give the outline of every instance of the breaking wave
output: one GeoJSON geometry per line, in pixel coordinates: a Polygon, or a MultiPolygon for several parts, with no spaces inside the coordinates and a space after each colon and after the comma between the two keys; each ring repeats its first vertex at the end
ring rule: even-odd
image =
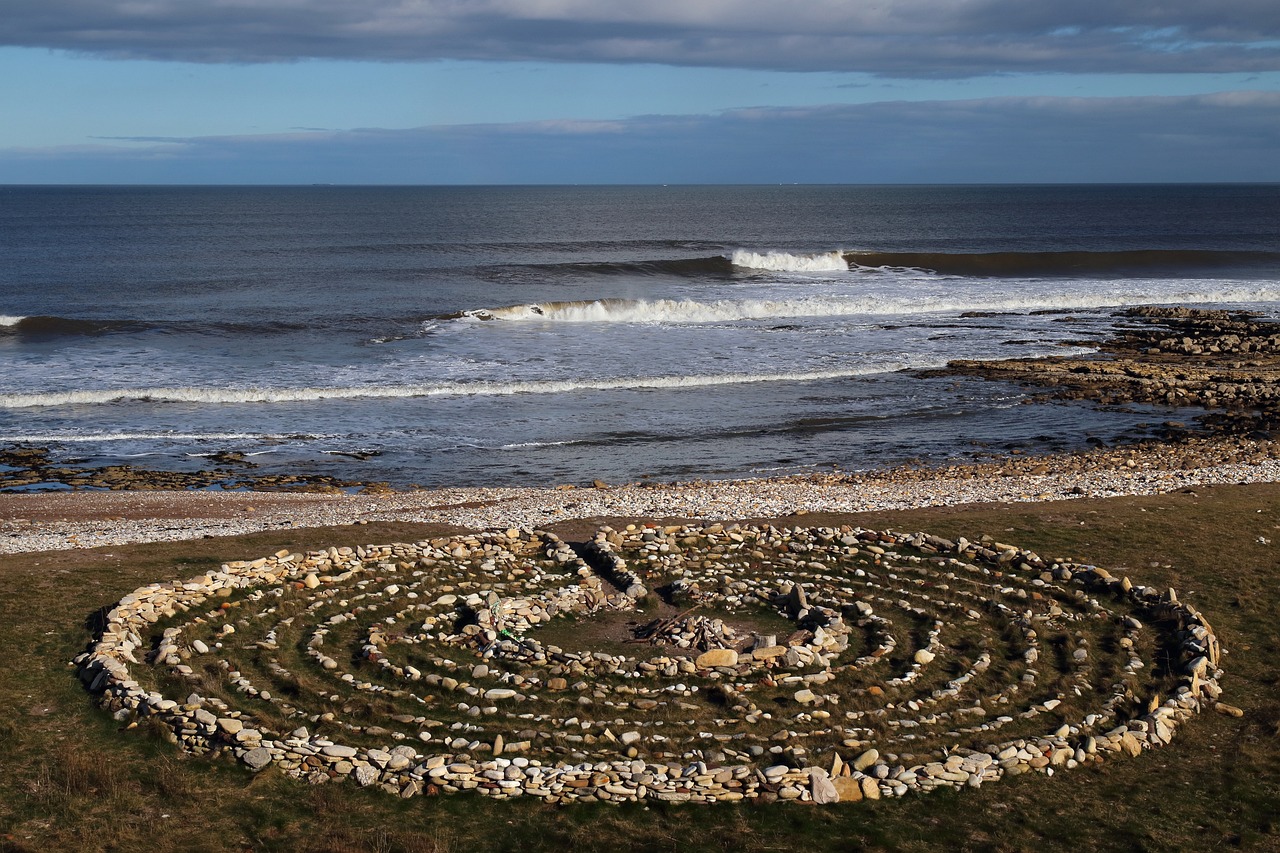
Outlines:
{"type": "MultiPolygon", "coordinates": [[[[696,257],[618,261],[578,261],[566,263],[532,264],[522,265],[526,268],[550,275],[569,274],[589,274],[603,276],[621,275],[628,276],[671,276],[700,279],[731,279],[736,269],[728,257],[721,255],[696,257]]],[[[494,267],[496,271],[506,267],[494,267]]]]}
{"type": "Polygon", "coordinates": [[[800,272],[849,271],[849,264],[842,252],[836,251],[808,254],[796,254],[779,251],[758,252],[739,248],[727,255],[722,255],[618,261],[594,261],[552,264],[528,264],[528,268],[552,274],[565,272],[578,274],[587,273],[604,276],[613,275],[673,276],[693,278],[730,278],[743,271],[757,273],[765,271],[780,272],[800,272]]]}
{"type": "Polygon", "coordinates": [[[117,331],[123,331],[141,328],[142,324],[131,321],[99,320],[86,320],[49,316],[0,316],[0,334],[46,336],[106,334],[117,331]]]}
{"type": "MultiPolygon", "coordinates": [[[[38,338],[80,337],[155,331],[174,333],[228,336],[241,335],[260,335],[307,330],[313,326],[298,322],[274,320],[206,323],[202,322],[164,319],[135,320],[131,319],[86,319],[44,315],[18,316],[0,315],[0,335],[24,336],[38,338]]],[[[348,325],[362,318],[342,318],[342,322],[348,325]]],[[[314,328],[324,328],[326,324],[320,322],[314,328]]]]}
{"type": "Polygon", "coordinates": [[[913,268],[953,275],[995,277],[1033,275],[1065,275],[1118,273],[1161,269],[1173,272],[1280,264],[1280,253],[1268,252],[1208,250],[1151,250],[1101,251],[991,252],[985,253],[895,252],[860,251],[844,255],[851,266],[869,268],[913,268]]]}
{"type": "Polygon", "coordinates": [[[254,388],[153,388],[109,389],[0,395],[0,409],[109,404],[130,401],[220,404],[267,404],[349,399],[480,396],[505,396],[521,394],[551,394],[584,391],[679,389],[772,382],[799,382],[851,378],[908,370],[935,369],[946,365],[942,362],[890,362],[848,369],[770,374],[736,374],[521,381],[354,387],[254,388]]]}
{"type": "Polygon", "coordinates": [[[759,270],[792,272],[848,271],[849,263],[840,251],[832,251],[823,253],[799,255],[774,251],[761,253],[745,250],[737,250],[732,253],[730,260],[734,266],[759,270]]]}
{"type": "Polygon", "coordinates": [[[243,441],[250,440],[263,441],[310,440],[322,437],[317,436],[294,434],[273,434],[230,432],[186,433],[152,432],[134,432],[72,433],[50,432],[46,433],[28,433],[0,434],[0,444],[93,443],[124,442],[148,440],[197,441],[243,441]]]}
{"type": "Polygon", "coordinates": [[[1280,301],[1280,287],[1259,288],[1231,287],[1201,291],[1129,290],[1125,292],[1038,294],[980,299],[857,297],[831,296],[781,300],[760,299],[699,301],[695,300],[651,300],[605,299],[535,303],[463,312],[462,318],[485,321],[664,324],[689,324],[813,317],[874,316],[902,316],[970,311],[995,311],[1078,310],[1153,304],[1255,303],[1280,301]]]}
{"type": "Polygon", "coordinates": [[[567,273],[580,274],[729,279],[739,274],[837,272],[880,269],[915,269],[943,274],[980,277],[1057,276],[1101,276],[1160,271],[1175,275],[1202,271],[1274,267],[1280,264],[1280,252],[1217,250],[1146,249],[1115,251],[1037,251],[955,252],[854,250],[800,253],[738,249],[724,255],[540,264],[527,264],[528,268],[552,275],[567,273]]]}

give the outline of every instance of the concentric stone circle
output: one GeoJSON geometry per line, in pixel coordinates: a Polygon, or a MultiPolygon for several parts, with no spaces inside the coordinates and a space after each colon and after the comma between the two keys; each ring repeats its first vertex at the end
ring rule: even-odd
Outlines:
{"type": "Polygon", "coordinates": [[[998,543],[854,528],[760,527],[711,524],[605,528],[576,549],[548,532],[511,529],[417,542],[275,555],[136,590],[113,606],[91,648],[76,659],[82,681],[119,720],[156,727],[187,752],[230,755],[255,771],[271,766],[316,784],[348,778],[404,797],[472,789],[491,797],[535,796],[550,802],[653,799],[706,802],[753,800],[847,801],[982,784],[1032,771],[1048,774],[1165,746],[1178,726],[1219,696],[1221,648],[1207,619],[1172,590],[1156,591],[1099,568],[998,543]]]}

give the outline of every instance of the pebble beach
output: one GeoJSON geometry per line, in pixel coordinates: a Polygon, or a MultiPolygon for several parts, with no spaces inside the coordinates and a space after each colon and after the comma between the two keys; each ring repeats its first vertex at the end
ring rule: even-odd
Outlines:
{"type": "Polygon", "coordinates": [[[21,553],[242,535],[268,530],[313,528],[379,522],[431,523],[469,529],[534,529],[579,519],[777,519],[814,513],[844,514],[945,506],[1151,495],[1206,486],[1280,482],[1280,442],[1274,437],[1280,414],[1274,388],[1280,353],[1278,325],[1241,314],[1179,309],[1135,309],[1126,315],[1133,324],[1106,344],[1100,356],[957,364],[950,369],[995,378],[1011,372],[1055,399],[1087,399],[1105,405],[1172,400],[1206,410],[1195,433],[1180,422],[1165,422],[1161,438],[1061,454],[1029,455],[1013,451],[981,461],[757,479],[611,484],[599,480],[548,487],[471,487],[391,491],[382,484],[293,482],[288,478],[245,479],[232,491],[200,486],[223,477],[204,471],[180,481],[191,487],[174,489],[172,475],[131,469],[49,472],[41,450],[8,452],[11,483],[58,483],[71,491],[0,492],[0,553],[21,553]],[[305,493],[274,488],[307,488],[305,493]]]}
{"type": "Polygon", "coordinates": [[[580,518],[689,518],[716,520],[800,516],[813,513],[852,513],[989,503],[1012,503],[1159,494],[1203,486],[1280,482],[1280,444],[1240,438],[1209,438],[1173,445],[1155,444],[1050,457],[1013,457],[977,464],[772,479],[576,487],[568,484],[555,488],[463,488],[349,495],[255,492],[167,491],[0,493],[0,553],[21,553],[243,535],[268,530],[311,528],[389,521],[441,524],[473,529],[521,527],[531,529],[580,518]]]}

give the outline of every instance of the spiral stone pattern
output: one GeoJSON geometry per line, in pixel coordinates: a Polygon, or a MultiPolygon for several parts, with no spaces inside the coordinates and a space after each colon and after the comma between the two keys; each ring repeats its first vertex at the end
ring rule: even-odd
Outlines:
{"type": "Polygon", "coordinates": [[[231,756],[255,772],[271,766],[316,785],[346,779],[404,797],[470,790],[495,798],[533,796],[548,802],[658,800],[702,802],[795,800],[825,803],[898,796],[945,787],[974,787],[1028,771],[1047,774],[1165,747],[1181,724],[1219,699],[1222,650],[1207,619],[1172,590],[1154,590],[1095,567],[998,543],[864,529],[696,525],[606,527],[577,549],[548,532],[509,529],[403,544],[337,548],[229,563],[188,580],[149,584],[122,598],[107,614],[91,648],[75,660],[85,686],[122,722],[155,728],[188,753],[231,756]]]}

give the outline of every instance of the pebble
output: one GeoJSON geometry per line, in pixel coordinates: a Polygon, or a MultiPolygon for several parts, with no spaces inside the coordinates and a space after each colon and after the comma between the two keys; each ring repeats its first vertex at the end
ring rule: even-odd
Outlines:
{"type": "Polygon", "coordinates": [[[785,516],[799,506],[811,512],[853,513],[992,502],[1029,502],[1075,498],[1162,494],[1201,485],[1280,482],[1280,458],[1263,458],[1271,447],[1264,442],[1251,452],[1248,440],[1238,439],[1239,453],[1210,440],[1174,455],[1161,446],[1036,459],[1046,473],[1009,473],[990,465],[953,466],[945,469],[893,471],[788,478],[616,486],[606,491],[535,488],[455,488],[369,495],[270,494],[205,492],[25,494],[0,494],[6,505],[0,525],[0,553],[20,553],[238,535],[278,529],[286,523],[294,529],[378,521],[437,523],[480,529],[517,526],[535,530],[551,521],[598,517],[695,517],[709,519],[785,516]],[[75,515],[77,507],[93,507],[108,518],[142,511],[164,517],[115,520],[21,522],[32,516],[24,507],[52,501],[66,504],[62,515],[75,515]],[[215,518],[203,511],[211,502],[227,508],[215,518]],[[1136,477],[1126,462],[1137,457],[1141,475],[1136,477]],[[253,504],[258,510],[248,515],[238,509],[253,504]],[[173,524],[174,508],[183,516],[182,524],[173,524]],[[161,495],[165,512],[159,512],[156,495],[161,495]]]}

